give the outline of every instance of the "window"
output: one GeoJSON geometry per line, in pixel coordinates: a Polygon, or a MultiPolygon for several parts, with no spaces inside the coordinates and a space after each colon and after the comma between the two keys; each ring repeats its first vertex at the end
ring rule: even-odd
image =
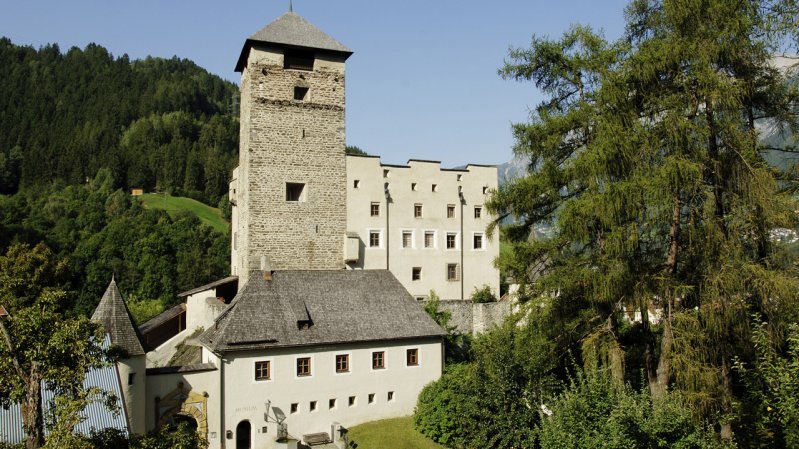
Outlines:
{"type": "Polygon", "coordinates": [[[340,354],[336,356],[336,372],[339,373],[349,372],[349,354],[340,354]]]}
{"type": "Polygon", "coordinates": [[[333,399],[329,399],[329,409],[334,409],[336,406],[336,400],[334,397],[333,399]]]}
{"type": "Polygon", "coordinates": [[[414,217],[417,218],[421,218],[422,216],[422,204],[415,204],[414,207],[414,217]]]}
{"type": "Polygon", "coordinates": [[[456,249],[457,247],[457,234],[455,233],[447,233],[446,238],[446,248],[449,249],[456,249]]]}
{"type": "Polygon", "coordinates": [[[474,209],[474,218],[477,219],[481,218],[482,212],[482,207],[480,206],[475,206],[474,209]]]}
{"type": "Polygon", "coordinates": [[[449,204],[451,205],[447,205],[447,218],[454,218],[455,214],[455,205],[449,204]]]}
{"type": "Polygon", "coordinates": [[[434,248],[435,244],[435,232],[433,231],[426,231],[424,237],[424,247],[427,248],[434,248]]]}
{"type": "Polygon", "coordinates": [[[354,396],[349,396],[348,401],[348,406],[352,407],[353,406],[356,404],[356,397],[354,396]]]}
{"type": "Polygon", "coordinates": [[[384,351],[378,351],[372,353],[372,369],[385,369],[385,355],[384,351]]]}
{"type": "Polygon", "coordinates": [[[449,263],[451,264],[447,264],[446,269],[447,281],[455,281],[459,280],[459,275],[458,264],[456,263],[449,263]]]}
{"type": "Polygon", "coordinates": [[[311,411],[312,412],[316,410],[317,406],[317,401],[310,401],[309,406],[309,411],[311,411]]]}
{"type": "Polygon", "coordinates": [[[381,205],[377,202],[372,202],[370,206],[370,215],[373,217],[379,216],[380,206],[381,205]]]}
{"type": "Polygon", "coordinates": [[[438,188],[437,184],[432,184],[432,192],[437,192],[437,188],[438,188]]]}
{"type": "Polygon", "coordinates": [[[484,195],[487,194],[488,190],[488,188],[489,187],[486,186],[482,187],[482,192],[484,195]]]}
{"type": "Polygon", "coordinates": [[[380,246],[380,231],[370,231],[369,236],[369,247],[372,248],[379,248],[380,246]]]}
{"type": "Polygon", "coordinates": [[[370,393],[369,395],[368,393],[368,403],[370,404],[374,403],[375,394],[374,393],[370,393]]]}
{"type": "Polygon", "coordinates": [[[457,174],[456,178],[458,182],[462,181],[462,174],[457,174]]]}
{"type": "Polygon", "coordinates": [[[418,366],[418,351],[417,347],[412,349],[407,349],[406,352],[406,365],[409,366],[418,366]]]}
{"type": "Polygon", "coordinates": [[[128,385],[133,385],[135,382],[135,374],[137,373],[129,373],[128,378],[128,385]]]}
{"type": "Polygon", "coordinates": [[[417,190],[416,186],[417,188],[417,183],[411,183],[411,189],[412,191],[416,191],[417,190]]]}
{"type": "Polygon", "coordinates": [[[390,173],[391,172],[387,169],[384,169],[383,172],[383,176],[384,178],[388,178],[390,173]]]}
{"type": "Polygon", "coordinates": [[[389,391],[387,394],[387,400],[389,401],[393,401],[394,397],[394,393],[393,391],[389,391]]]}
{"type": "Polygon", "coordinates": [[[421,267],[413,267],[412,270],[412,280],[415,281],[421,280],[421,267]]]}
{"type": "Polygon", "coordinates": [[[314,56],[313,52],[286,49],[284,52],[284,69],[312,71],[314,63],[314,56]]]}
{"type": "Polygon", "coordinates": [[[286,201],[291,202],[305,202],[305,183],[286,183],[286,201]]]}
{"type": "Polygon", "coordinates": [[[360,185],[360,180],[354,180],[353,183],[353,187],[356,189],[358,189],[360,185]]]}
{"type": "Polygon", "coordinates": [[[270,361],[255,361],[255,380],[257,381],[270,380],[270,361]]]}
{"type": "Polygon", "coordinates": [[[413,235],[412,231],[403,231],[402,234],[402,247],[405,248],[412,248],[413,239],[413,235]]]}
{"type": "Polygon", "coordinates": [[[298,403],[292,403],[290,406],[290,413],[293,414],[297,413],[298,411],[298,403]]]}
{"type": "Polygon", "coordinates": [[[477,250],[482,249],[483,249],[483,234],[479,233],[473,235],[473,249],[477,250]]]}
{"type": "Polygon", "coordinates": [[[294,89],[294,100],[297,101],[304,101],[306,98],[309,88],[300,86],[295,86],[294,89]]]}
{"type": "Polygon", "coordinates": [[[311,357],[303,357],[297,359],[297,376],[311,376],[311,357]]]}

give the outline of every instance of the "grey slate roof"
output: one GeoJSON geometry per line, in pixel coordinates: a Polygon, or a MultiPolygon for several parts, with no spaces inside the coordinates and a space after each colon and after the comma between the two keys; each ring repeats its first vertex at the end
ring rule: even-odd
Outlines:
{"type": "Polygon", "coordinates": [[[433,321],[393,275],[387,270],[288,270],[272,272],[272,281],[265,280],[263,271],[255,271],[225,311],[216,319],[215,324],[198,337],[198,341],[217,353],[231,351],[353,342],[390,340],[423,337],[442,337],[446,332],[433,321]],[[298,321],[311,321],[311,327],[301,330],[298,321]]]}
{"type": "Polygon", "coordinates": [[[265,43],[302,48],[324,50],[344,54],[345,59],[352,54],[351,50],[294,12],[288,12],[249,37],[246,41],[236,66],[235,72],[240,72],[244,67],[249,50],[254,43],[265,43]]]}
{"type": "MultiPolygon", "coordinates": [[[[115,365],[108,365],[92,369],[87,372],[83,382],[84,388],[88,389],[98,387],[114,395],[114,403],[117,413],[113,412],[107,408],[102,400],[90,401],[81,414],[85,419],[74,428],[75,433],[89,435],[93,429],[98,430],[109,428],[119,429],[127,436],[128,430],[126,410],[122,401],[123,396],[118,374],[115,365]]],[[[15,444],[23,442],[25,438],[21,409],[19,403],[12,403],[7,410],[0,405],[0,442],[15,444]]],[[[41,381],[43,412],[47,416],[54,400],[55,395],[53,391],[47,388],[46,381],[41,381]]],[[[107,348],[111,343],[110,337],[106,334],[102,347],[107,348]]],[[[45,423],[45,435],[49,434],[50,430],[45,423]]]]}
{"type": "Polygon", "coordinates": [[[176,317],[185,312],[186,308],[186,303],[181,303],[163,312],[147,321],[137,328],[140,334],[146,334],[155,328],[176,317]]]}
{"type": "Polygon", "coordinates": [[[136,328],[114,280],[112,279],[98,306],[91,317],[92,321],[98,322],[102,324],[106,333],[110,335],[112,343],[122,348],[130,355],[140,355],[145,354],[136,328]]]}

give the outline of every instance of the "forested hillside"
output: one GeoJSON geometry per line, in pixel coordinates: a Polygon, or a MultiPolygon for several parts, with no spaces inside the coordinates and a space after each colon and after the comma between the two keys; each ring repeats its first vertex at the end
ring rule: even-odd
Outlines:
{"type": "Polygon", "coordinates": [[[18,189],[59,180],[67,184],[84,183],[103,167],[111,169],[116,188],[142,187],[148,191],[159,190],[192,197],[215,206],[226,193],[230,173],[236,162],[238,146],[237,89],[235,85],[207,72],[190,61],[174,57],[168,60],[157,58],[132,61],[125,55],[116,58],[100,45],[92,44],[82,50],[74,47],[62,53],[56,44],[37,49],[16,45],[3,37],[0,41],[0,194],[16,193],[18,189]]]}

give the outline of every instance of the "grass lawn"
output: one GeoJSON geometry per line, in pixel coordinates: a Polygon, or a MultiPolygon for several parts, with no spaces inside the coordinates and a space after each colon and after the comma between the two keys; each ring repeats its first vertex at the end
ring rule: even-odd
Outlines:
{"type": "Polygon", "coordinates": [[[187,211],[193,213],[204,223],[210,226],[217,231],[227,234],[229,230],[228,222],[223,219],[219,210],[192,199],[184,197],[174,197],[169,195],[150,193],[137,196],[142,200],[144,207],[154,209],[164,209],[172,216],[181,211],[187,211]]]}
{"type": "Polygon", "coordinates": [[[399,418],[376,421],[363,424],[350,428],[348,434],[350,442],[356,443],[358,449],[444,449],[444,447],[432,441],[416,431],[413,427],[413,417],[408,417],[399,418]]]}

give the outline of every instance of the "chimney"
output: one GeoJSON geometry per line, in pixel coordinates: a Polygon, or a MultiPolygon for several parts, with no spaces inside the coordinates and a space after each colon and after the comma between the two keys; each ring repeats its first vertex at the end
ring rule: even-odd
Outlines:
{"type": "Polygon", "coordinates": [[[262,255],[260,261],[260,268],[263,273],[264,280],[268,281],[272,281],[272,266],[271,261],[267,255],[262,255]]]}

